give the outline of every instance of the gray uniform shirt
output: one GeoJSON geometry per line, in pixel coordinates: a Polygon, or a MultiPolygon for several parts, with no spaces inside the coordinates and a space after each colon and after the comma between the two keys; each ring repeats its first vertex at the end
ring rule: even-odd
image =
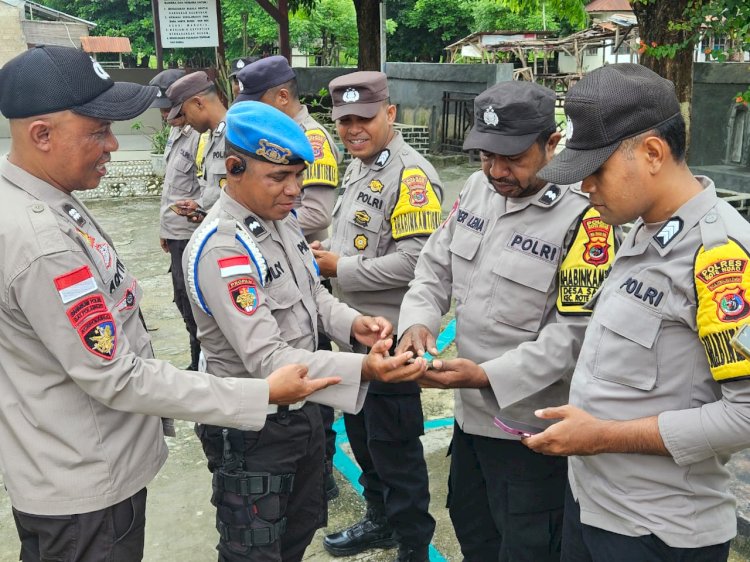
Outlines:
{"type": "Polygon", "coordinates": [[[625,420],[658,415],[659,431],[672,457],[631,454],[606,454],[570,458],[570,483],[580,504],[582,523],[630,536],[654,534],[672,547],[693,548],[726,542],[736,534],[735,502],[728,488],[730,477],[725,465],[732,453],[750,445],[750,364],[732,349],[728,342],[738,325],[747,321],[750,308],[746,293],[750,287],[747,250],[750,246],[750,225],[727,203],[718,199],[712,181],[700,177],[705,190],[683,205],[656,234],[643,236],[639,219],[624,242],[608,278],[598,296],[572,382],[570,402],[599,418],[625,420]]]}
{"type": "Polygon", "coordinates": [[[532,412],[540,407],[567,403],[570,380],[589,316],[581,307],[595,291],[609,269],[614,251],[614,238],[611,227],[603,227],[596,211],[588,210],[588,198],[570,187],[549,185],[533,197],[512,201],[497,193],[481,170],[469,178],[447,220],[430,238],[419,258],[414,279],[401,309],[399,338],[411,325],[424,324],[437,336],[442,316],[449,310],[452,296],[456,302],[456,341],[458,356],[474,361],[486,371],[491,387],[482,389],[459,389],[455,391],[455,419],[464,432],[481,436],[514,439],[494,425],[492,416],[499,415],[536,426],[544,425],[532,412]],[[591,238],[598,240],[597,252],[586,254],[591,238]],[[595,223],[603,238],[587,234],[595,223]],[[584,223],[583,218],[599,221],[584,223]]]}
{"type": "Polygon", "coordinates": [[[354,308],[366,314],[385,316],[396,328],[402,299],[413,277],[416,261],[428,237],[440,223],[442,190],[437,172],[427,160],[404,142],[399,131],[374,162],[368,165],[357,158],[350,164],[345,173],[341,191],[333,212],[334,220],[332,237],[324,246],[340,256],[337,269],[337,277],[331,279],[334,295],[354,308]]]}
{"type": "Polygon", "coordinates": [[[191,126],[187,125],[181,128],[173,127],[165,149],[166,169],[162,192],[160,210],[160,238],[171,240],[184,240],[189,239],[193,231],[197,228],[197,224],[187,220],[187,218],[172,211],[169,206],[183,199],[189,199],[196,200],[200,198],[201,189],[196,170],[195,158],[200,136],[191,126]]]}
{"type": "Polygon", "coordinates": [[[304,131],[313,149],[315,158],[314,162],[306,169],[303,181],[303,188],[295,203],[298,222],[308,242],[325,240],[328,236],[328,229],[332,220],[332,211],[338,185],[338,165],[341,160],[341,156],[329,132],[309,115],[307,107],[303,106],[302,110],[295,116],[295,120],[304,131]]]}
{"type": "Polygon", "coordinates": [[[222,191],[219,200],[193,236],[183,256],[183,265],[202,349],[207,361],[208,372],[219,377],[230,376],[264,378],[283,365],[301,363],[308,366],[310,378],[329,376],[343,377],[341,383],[310,395],[310,400],[354,413],[358,412],[364,401],[367,385],[360,382],[363,355],[316,350],[319,320],[329,337],[340,344],[349,343],[352,323],[358,312],[339,302],[321,285],[313,257],[292,214],[282,221],[265,222],[222,191]]]}
{"type": "Polygon", "coordinates": [[[111,240],[75,196],[70,196],[2,159],[0,166],[0,190],[4,204],[0,208],[0,348],[0,466],[13,507],[24,512],[45,515],[65,515],[102,509],[124,500],[148,484],[167,458],[160,415],[247,429],[260,429],[265,422],[269,386],[264,381],[222,380],[199,373],[181,371],[167,363],[154,360],[148,334],[140,318],[141,287],[117,255],[111,240]]]}
{"type": "Polygon", "coordinates": [[[226,173],[225,160],[226,156],[225,147],[225,139],[226,125],[223,120],[211,133],[210,137],[204,148],[202,163],[201,186],[201,196],[198,202],[202,209],[209,211],[219,198],[219,194],[223,189],[226,182],[226,173]]]}

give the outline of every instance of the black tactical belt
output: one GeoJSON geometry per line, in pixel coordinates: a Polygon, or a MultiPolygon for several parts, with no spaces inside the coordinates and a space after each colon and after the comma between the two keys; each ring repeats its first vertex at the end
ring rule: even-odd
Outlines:
{"type": "Polygon", "coordinates": [[[266,546],[272,544],[278,540],[285,533],[287,519],[284,517],[275,523],[263,528],[243,529],[244,528],[231,527],[220,521],[218,521],[216,526],[221,538],[227,542],[235,542],[239,543],[243,546],[266,546]]]}
{"type": "Polygon", "coordinates": [[[227,474],[217,469],[213,476],[214,488],[219,491],[223,491],[236,494],[242,496],[262,496],[268,494],[290,494],[293,488],[294,474],[275,475],[259,472],[241,472],[237,474],[227,474]]]}

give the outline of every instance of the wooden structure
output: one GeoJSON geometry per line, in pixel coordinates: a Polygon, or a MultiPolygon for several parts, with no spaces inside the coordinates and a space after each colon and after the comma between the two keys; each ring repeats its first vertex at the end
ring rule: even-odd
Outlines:
{"type": "Polygon", "coordinates": [[[102,67],[124,68],[122,57],[123,53],[131,53],[132,50],[129,38],[125,37],[86,36],[80,38],[82,50],[90,54],[94,60],[97,60],[97,54],[106,53],[113,53],[118,54],[118,61],[99,61],[102,67]]]}
{"type": "Polygon", "coordinates": [[[475,32],[445,47],[449,54],[449,63],[453,63],[462,58],[478,58],[483,63],[497,63],[495,47],[502,44],[524,40],[535,40],[550,36],[553,32],[547,31],[523,30],[496,30],[498,31],[475,32]]]}

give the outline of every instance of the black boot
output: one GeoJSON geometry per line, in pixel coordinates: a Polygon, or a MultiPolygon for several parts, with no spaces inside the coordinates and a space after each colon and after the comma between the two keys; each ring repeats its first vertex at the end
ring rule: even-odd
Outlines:
{"type": "Polygon", "coordinates": [[[386,519],[383,507],[368,504],[367,511],[363,519],[350,527],[339,532],[328,535],[323,539],[323,545],[327,552],[334,556],[349,556],[373,548],[390,548],[396,546],[397,542],[393,536],[393,531],[386,519]]]}
{"type": "Polygon", "coordinates": [[[326,500],[330,501],[338,497],[340,493],[337,483],[333,474],[333,470],[332,466],[330,462],[325,462],[325,486],[326,500]]]}
{"type": "Polygon", "coordinates": [[[429,546],[421,546],[417,547],[404,545],[399,545],[398,555],[395,562],[429,562],[429,546]]]}

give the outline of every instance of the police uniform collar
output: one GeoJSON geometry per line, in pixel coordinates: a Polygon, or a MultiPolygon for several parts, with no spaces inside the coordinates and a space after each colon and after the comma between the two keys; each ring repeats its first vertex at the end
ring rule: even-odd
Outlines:
{"type": "Polygon", "coordinates": [[[225,190],[222,190],[219,196],[219,200],[217,204],[221,205],[222,210],[237,222],[246,226],[256,240],[260,241],[268,236],[269,232],[268,224],[257,216],[254,212],[238,202],[225,190]]]}
{"type": "Polygon", "coordinates": [[[530,203],[540,207],[550,208],[555,206],[563,197],[570,188],[570,185],[559,185],[552,183],[548,183],[531,199],[530,203]]]}
{"type": "Polygon", "coordinates": [[[226,126],[226,122],[222,120],[216,127],[213,131],[213,135],[214,137],[218,137],[224,134],[226,126]]]}
{"type": "Polygon", "coordinates": [[[189,124],[185,124],[182,128],[181,130],[181,134],[185,136],[189,136],[193,133],[193,129],[189,124]]]}
{"type": "Polygon", "coordinates": [[[294,117],[294,121],[300,125],[302,125],[307,118],[309,117],[309,113],[308,109],[306,105],[302,104],[301,109],[294,117]]]}
{"type": "Polygon", "coordinates": [[[44,181],[31,174],[22,168],[13,164],[6,158],[2,158],[0,162],[0,174],[13,184],[33,197],[46,203],[51,207],[59,210],[60,214],[67,215],[63,208],[65,204],[71,205],[88,218],[88,215],[83,211],[80,201],[72,195],[69,195],[44,181]]]}
{"type": "Polygon", "coordinates": [[[667,255],[691,229],[697,225],[700,221],[716,204],[718,199],[713,181],[705,176],[695,176],[704,189],[685,203],[663,224],[661,229],[650,239],[650,243],[662,257],[667,255]]]}
{"type": "Polygon", "coordinates": [[[405,143],[400,131],[396,130],[392,139],[367,167],[374,170],[382,170],[390,162],[395,158],[405,145],[405,143]]]}

